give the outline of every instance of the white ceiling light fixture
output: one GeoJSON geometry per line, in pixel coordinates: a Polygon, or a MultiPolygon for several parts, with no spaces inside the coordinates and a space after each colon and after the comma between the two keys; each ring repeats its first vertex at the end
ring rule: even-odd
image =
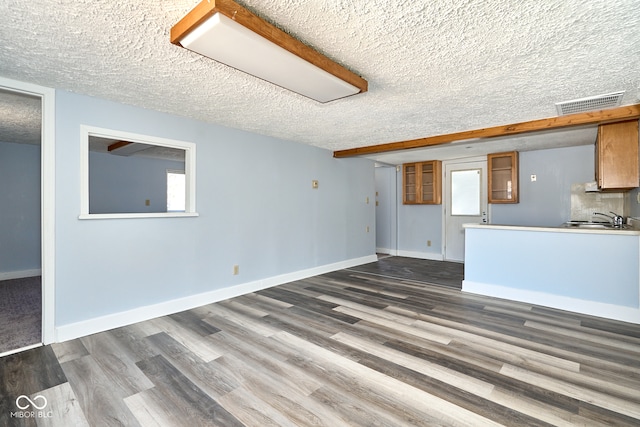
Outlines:
{"type": "Polygon", "coordinates": [[[242,71],[322,103],[368,91],[367,81],[230,0],[203,0],[171,29],[171,43],[178,45],[242,71]]]}

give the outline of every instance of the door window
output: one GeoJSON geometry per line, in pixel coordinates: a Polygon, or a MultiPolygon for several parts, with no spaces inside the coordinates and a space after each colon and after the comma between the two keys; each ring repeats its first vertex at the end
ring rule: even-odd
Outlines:
{"type": "Polygon", "coordinates": [[[479,169],[451,171],[451,215],[458,216],[477,216],[481,214],[481,205],[480,201],[481,187],[481,171],[479,169]]]}

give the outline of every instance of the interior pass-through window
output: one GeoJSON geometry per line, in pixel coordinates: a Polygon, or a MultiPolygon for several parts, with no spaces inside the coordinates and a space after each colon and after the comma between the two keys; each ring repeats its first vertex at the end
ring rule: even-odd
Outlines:
{"type": "Polygon", "coordinates": [[[82,131],[82,190],[80,219],[125,217],[196,216],[195,205],[195,144],[186,142],[83,126],[82,131]]]}

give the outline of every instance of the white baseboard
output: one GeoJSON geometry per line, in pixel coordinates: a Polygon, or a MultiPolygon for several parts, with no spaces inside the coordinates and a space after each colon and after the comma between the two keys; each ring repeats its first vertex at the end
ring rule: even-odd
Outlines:
{"type": "Polygon", "coordinates": [[[422,259],[441,261],[445,259],[441,253],[422,252],[410,251],[398,250],[396,255],[406,257],[422,259]]]}
{"type": "Polygon", "coordinates": [[[0,280],[9,280],[30,277],[41,276],[42,272],[42,269],[32,269],[28,270],[17,271],[5,272],[0,272],[0,280]]]}
{"type": "Polygon", "coordinates": [[[398,254],[398,250],[394,249],[387,248],[383,248],[379,247],[380,248],[376,248],[376,253],[379,254],[384,254],[392,256],[397,256],[398,254]]]}
{"type": "Polygon", "coordinates": [[[376,254],[325,265],[241,284],[147,306],[141,307],[126,311],[111,314],[56,327],[55,342],[61,342],[155,318],[171,314],[224,300],[290,282],[330,272],[377,261],[376,254]]]}
{"type": "Polygon", "coordinates": [[[507,287],[496,285],[474,282],[463,280],[462,287],[462,291],[481,295],[494,297],[554,308],[579,313],[638,324],[640,324],[640,309],[631,307],[585,300],[546,293],[507,287]]]}

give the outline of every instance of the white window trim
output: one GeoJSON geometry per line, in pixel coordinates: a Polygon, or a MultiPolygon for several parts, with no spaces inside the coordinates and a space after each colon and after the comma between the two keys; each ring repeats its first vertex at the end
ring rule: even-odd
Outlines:
{"type": "Polygon", "coordinates": [[[180,217],[194,217],[198,216],[196,209],[196,144],[189,142],[168,139],[113,130],[84,125],[81,125],[80,163],[81,169],[81,202],[79,219],[106,219],[129,218],[157,218],[180,217]],[[178,149],[185,150],[186,199],[185,204],[185,212],[128,213],[93,214],[89,213],[89,136],[123,140],[132,142],[149,144],[178,149]]]}

